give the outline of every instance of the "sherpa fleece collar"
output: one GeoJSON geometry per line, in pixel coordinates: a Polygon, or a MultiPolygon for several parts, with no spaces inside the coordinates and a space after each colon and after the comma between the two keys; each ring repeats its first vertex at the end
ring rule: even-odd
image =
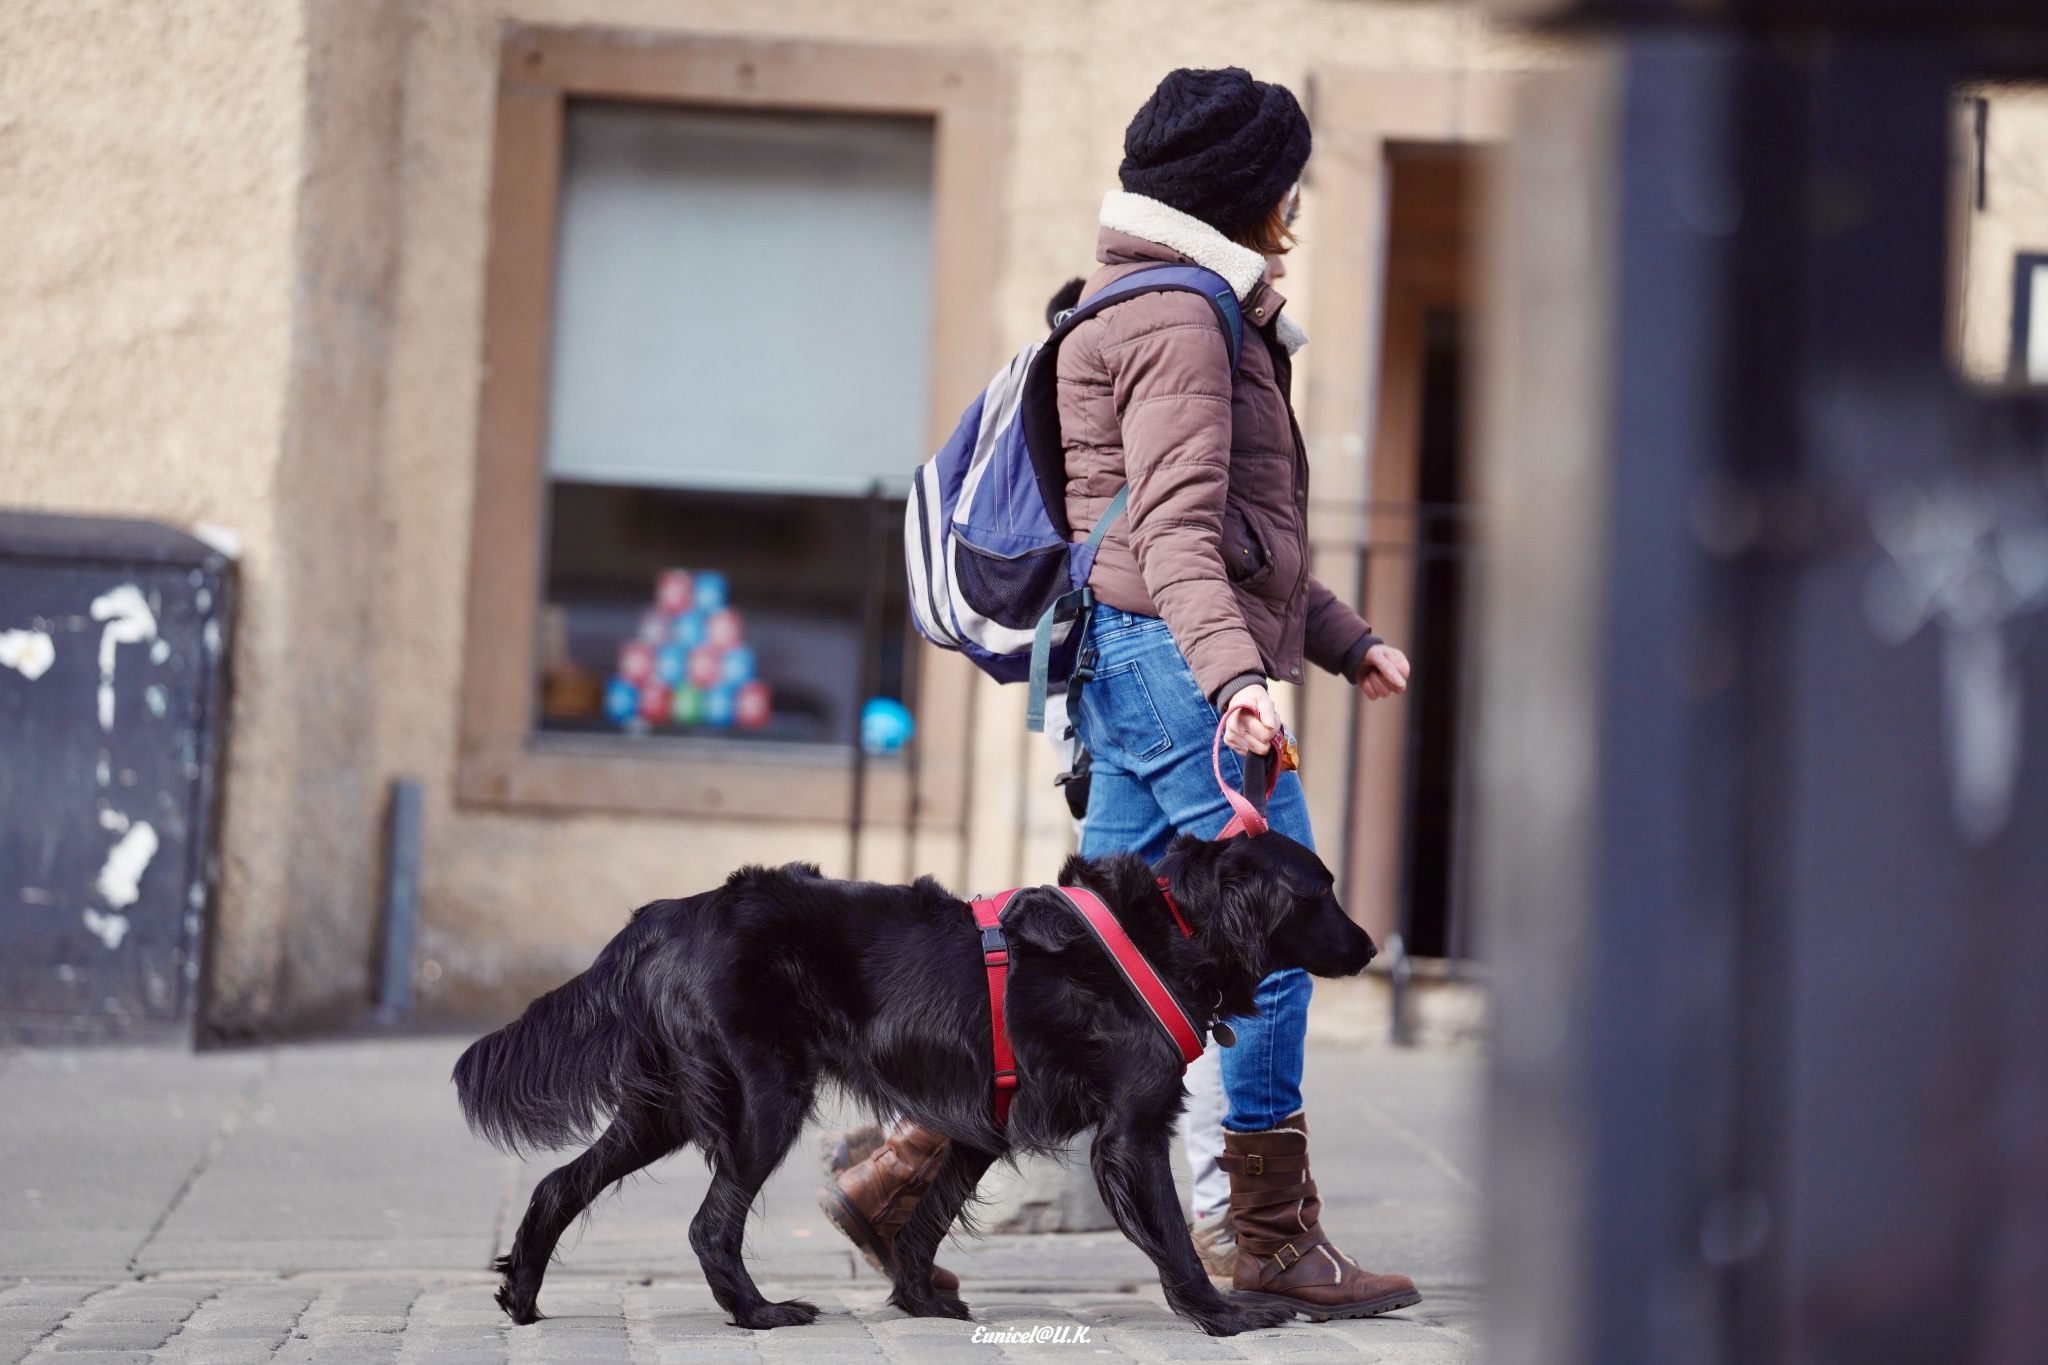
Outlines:
{"type": "Polygon", "coordinates": [[[1100,217],[1101,226],[1165,246],[1223,277],[1242,303],[1263,280],[1265,263],[1262,255],[1233,241],[1206,223],[1157,200],[1121,190],[1111,190],[1104,197],[1100,217]]]}

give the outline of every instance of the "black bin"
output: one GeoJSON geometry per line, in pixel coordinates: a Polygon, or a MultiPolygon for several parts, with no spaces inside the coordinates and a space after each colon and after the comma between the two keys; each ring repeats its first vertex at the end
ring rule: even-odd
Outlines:
{"type": "Polygon", "coordinates": [[[203,947],[218,878],[216,807],[236,585],[235,563],[214,547],[173,528],[141,521],[0,513],[0,1037],[27,1042],[187,1035],[199,1013],[203,947]]]}

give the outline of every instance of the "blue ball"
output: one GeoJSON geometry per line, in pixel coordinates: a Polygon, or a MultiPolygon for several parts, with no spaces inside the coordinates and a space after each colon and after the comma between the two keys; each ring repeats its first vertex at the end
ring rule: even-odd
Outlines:
{"type": "Polygon", "coordinates": [[[722,663],[722,682],[735,688],[755,678],[757,663],[753,648],[743,644],[734,647],[725,654],[722,663]]]}
{"type": "Polygon", "coordinates": [[[617,724],[623,724],[638,715],[640,702],[638,689],[623,677],[615,676],[608,681],[604,696],[604,713],[608,719],[617,724]]]}
{"type": "Polygon", "coordinates": [[[703,695],[703,706],[702,723],[708,726],[722,728],[733,726],[735,718],[737,689],[729,685],[722,685],[707,690],[703,695]]]}
{"type": "Polygon", "coordinates": [[[728,581],[723,573],[707,570],[696,573],[693,609],[707,613],[721,609],[728,605],[728,581]]]}
{"type": "Polygon", "coordinates": [[[672,619],[671,627],[671,639],[686,652],[705,642],[707,612],[700,609],[693,609],[672,619]]]}
{"type": "Polygon", "coordinates": [[[865,702],[861,718],[861,743],[867,753],[877,755],[894,753],[903,748],[915,733],[915,723],[910,711],[901,703],[890,698],[877,697],[865,702]]]}
{"type": "Polygon", "coordinates": [[[656,654],[655,675],[664,685],[673,688],[683,680],[687,670],[688,648],[680,644],[672,643],[661,648],[656,654]]]}

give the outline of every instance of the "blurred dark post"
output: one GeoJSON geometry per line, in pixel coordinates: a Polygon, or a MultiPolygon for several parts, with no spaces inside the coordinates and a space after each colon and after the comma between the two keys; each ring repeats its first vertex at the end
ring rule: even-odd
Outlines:
{"type": "Polygon", "coordinates": [[[1946,350],[1952,133],[1965,81],[2048,78],[2048,6],[2005,0],[1560,0],[1498,8],[1556,24],[1580,56],[1526,90],[1499,185],[1483,416],[1488,550],[1474,867],[1498,1009],[1493,1112],[1490,1360],[1528,1362],[2036,1362],[2048,1359],[2048,653],[2028,641],[2048,600],[2048,405],[2038,390],[1977,388],[1959,378],[1946,350]]]}
{"type": "Polygon", "coordinates": [[[416,934],[423,790],[416,779],[400,778],[391,782],[386,835],[387,854],[378,997],[378,1017],[383,1023],[403,1023],[410,1017],[413,1004],[413,963],[416,934]]]}

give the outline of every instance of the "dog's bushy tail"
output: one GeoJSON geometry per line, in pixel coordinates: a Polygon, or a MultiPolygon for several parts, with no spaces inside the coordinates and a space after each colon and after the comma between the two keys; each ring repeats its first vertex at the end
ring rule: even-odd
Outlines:
{"type": "Polygon", "coordinates": [[[639,935],[629,931],[607,947],[584,973],[534,1001],[516,1021],[472,1044],[458,1060],[453,1075],[464,1114],[472,1131],[511,1152],[577,1146],[593,1138],[612,1114],[654,1094],[645,1048],[654,1041],[643,1038],[634,1023],[642,1017],[629,998],[639,935]]]}

